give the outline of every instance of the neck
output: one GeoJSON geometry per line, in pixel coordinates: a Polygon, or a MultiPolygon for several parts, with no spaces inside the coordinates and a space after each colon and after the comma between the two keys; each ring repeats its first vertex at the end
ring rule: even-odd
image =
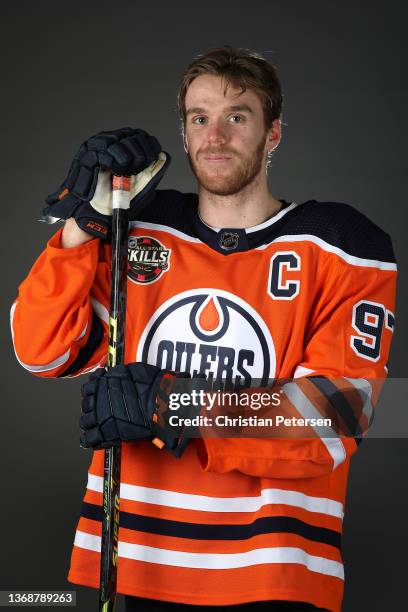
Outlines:
{"type": "Polygon", "coordinates": [[[247,228],[254,226],[263,222],[275,215],[280,209],[282,205],[280,201],[274,198],[270,192],[265,178],[261,184],[259,175],[248,185],[239,192],[229,196],[216,195],[208,191],[200,185],[199,192],[199,214],[202,220],[208,225],[212,227],[247,228]]]}

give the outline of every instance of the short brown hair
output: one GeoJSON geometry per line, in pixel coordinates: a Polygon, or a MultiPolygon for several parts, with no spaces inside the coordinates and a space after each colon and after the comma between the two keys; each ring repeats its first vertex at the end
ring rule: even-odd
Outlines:
{"type": "Polygon", "coordinates": [[[240,88],[242,94],[247,88],[253,90],[259,97],[262,104],[266,130],[271,127],[273,120],[280,118],[282,110],[282,96],[281,85],[275,69],[267,60],[258,53],[243,49],[235,49],[229,46],[224,46],[195,57],[181,77],[177,98],[180,117],[184,125],[186,118],[185,99],[187,90],[193,80],[200,75],[207,74],[222,76],[225,81],[225,94],[230,83],[236,88],[240,88]]]}

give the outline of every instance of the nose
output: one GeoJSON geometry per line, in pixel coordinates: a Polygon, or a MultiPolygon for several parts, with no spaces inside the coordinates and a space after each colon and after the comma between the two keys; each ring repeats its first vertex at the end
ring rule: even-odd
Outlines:
{"type": "Polygon", "coordinates": [[[227,138],[227,131],[225,127],[221,122],[217,121],[213,121],[208,127],[207,138],[209,143],[214,144],[222,144],[226,142],[227,138]]]}

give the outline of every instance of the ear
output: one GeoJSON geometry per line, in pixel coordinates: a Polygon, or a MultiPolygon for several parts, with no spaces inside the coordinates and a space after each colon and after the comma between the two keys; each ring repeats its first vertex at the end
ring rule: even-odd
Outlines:
{"type": "Polygon", "coordinates": [[[185,134],[183,134],[183,145],[185,153],[188,154],[188,143],[187,138],[185,134]]]}
{"type": "Polygon", "coordinates": [[[188,154],[188,143],[187,138],[185,134],[184,126],[184,122],[181,120],[180,132],[182,137],[183,143],[183,147],[186,154],[188,154]]]}
{"type": "Polygon", "coordinates": [[[281,119],[279,118],[274,120],[271,127],[268,131],[267,140],[266,138],[266,143],[268,150],[276,149],[280,142],[281,138],[281,119]]]}

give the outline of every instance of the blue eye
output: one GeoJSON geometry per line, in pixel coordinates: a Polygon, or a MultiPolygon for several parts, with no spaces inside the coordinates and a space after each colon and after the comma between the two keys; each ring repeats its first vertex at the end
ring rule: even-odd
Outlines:
{"type": "Polygon", "coordinates": [[[242,122],[244,118],[240,115],[234,115],[230,117],[230,120],[234,120],[233,123],[240,123],[242,122]]]}
{"type": "Polygon", "coordinates": [[[200,116],[193,118],[192,122],[196,124],[201,125],[205,122],[205,117],[201,116],[200,116]]]}

